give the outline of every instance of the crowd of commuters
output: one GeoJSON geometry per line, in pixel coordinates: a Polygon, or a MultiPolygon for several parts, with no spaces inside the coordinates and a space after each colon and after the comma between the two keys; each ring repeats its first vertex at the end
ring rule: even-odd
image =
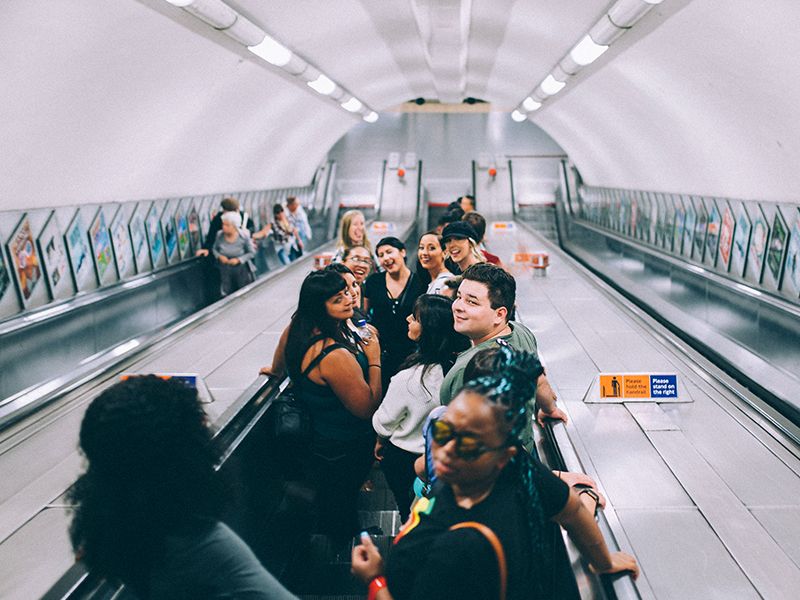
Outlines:
{"type": "MultiPolygon", "coordinates": [[[[385,562],[367,534],[352,551],[352,572],[370,586],[370,598],[549,598],[555,595],[554,524],[562,525],[597,572],[639,571],[633,556],[609,552],[592,514],[604,502],[591,479],[580,473],[552,472],[540,463],[531,435],[536,422],[567,419],[539,361],[535,334],[513,318],[516,296],[515,278],[488,256],[483,241],[486,223],[468,196],[448,210],[448,223],[419,237],[415,271],[409,269],[406,245],[396,237],[382,237],[372,249],[360,211],[349,211],[343,216],[336,262],[307,276],[302,284],[295,313],[281,335],[271,363],[260,372],[290,379],[293,397],[310,414],[311,440],[299,459],[301,476],[310,492],[314,530],[341,547],[362,529],[356,508],[360,489],[378,460],[405,523],[385,562]],[[498,548],[508,568],[498,570],[498,548]]],[[[95,400],[84,418],[80,443],[90,465],[71,493],[78,509],[72,526],[73,545],[90,566],[128,582],[145,597],[262,597],[187,592],[223,584],[232,590],[260,588],[266,597],[291,597],[260,565],[244,543],[220,522],[212,465],[216,456],[195,392],[174,383],[142,378],[118,384],[95,400]],[[209,577],[208,568],[217,560],[223,568],[209,577]],[[191,585],[178,591],[184,579],[196,576],[191,585]]],[[[224,267],[242,266],[247,258],[235,262],[226,246],[250,242],[237,207],[224,213],[212,250],[224,267]]],[[[311,231],[290,218],[292,210],[276,204],[273,230],[293,231],[300,244],[311,231]]]]}

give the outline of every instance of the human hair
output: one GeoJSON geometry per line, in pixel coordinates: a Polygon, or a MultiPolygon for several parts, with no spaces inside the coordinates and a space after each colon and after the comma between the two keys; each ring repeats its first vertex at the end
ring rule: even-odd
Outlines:
{"type": "Polygon", "coordinates": [[[242,219],[241,215],[237,212],[224,212],[221,216],[221,221],[228,224],[232,225],[238,229],[242,227],[242,219]]]}
{"type": "Polygon", "coordinates": [[[344,333],[344,324],[329,316],[325,302],[347,288],[344,278],[336,271],[324,269],[320,271],[315,271],[308,274],[301,285],[297,309],[291,319],[286,347],[286,362],[288,373],[292,379],[297,380],[301,373],[301,366],[303,358],[308,349],[309,342],[318,332],[326,338],[330,338],[354,351],[352,344],[344,333]]]}
{"type": "Polygon", "coordinates": [[[414,319],[421,324],[421,334],[417,344],[417,349],[403,363],[399,369],[403,370],[418,365],[425,365],[421,375],[421,381],[433,365],[440,365],[445,375],[453,365],[457,354],[469,348],[470,344],[469,339],[454,330],[454,322],[452,310],[452,300],[442,295],[424,294],[416,299],[413,310],[414,319]]]}
{"type": "Polygon", "coordinates": [[[424,236],[430,235],[435,237],[440,248],[443,250],[446,248],[443,241],[441,235],[434,230],[429,230],[421,235],[419,239],[420,243],[424,236]]]}
{"type": "MultiPolygon", "coordinates": [[[[353,209],[345,212],[342,216],[341,221],[339,246],[346,250],[354,246],[352,241],[349,236],[349,232],[353,219],[359,215],[364,220],[364,216],[361,211],[353,209]]],[[[371,251],[371,246],[365,231],[362,245],[371,251]]]]}
{"type": "Polygon", "coordinates": [[[221,207],[223,211],[227,212],[231,212],[233,211],[238,212],[240,208],[238,200],[234,198],[230,197],[225,197],[221,202],[221,207]]]}
{"type": "Polygon", "coordinates": [[[458,221],[463,217],[464,213],[463,209],[458,206],[452,209],[448,209],[439,219],[437,223],[440,225],[444,226],[450,223],[458,221]]]}
{"type": "Polygon", "coordinates": [[[164,541],[167,536],[186,529],[204,518],[219,519],[222,505],[221,487],[215,469],[220,455],[212,439],[196,390],[180,382],[149,375],[132,377],[105,390],[90,404],[83,418],[80,430],[80,447],[87,460],[87,468],[71,489],[68,497],[74,508],[70,531],[72,546],[91,570],[104,576],[120,579],[141,593],[147,591],[147,580],[152,567],[160,562],[165,550],[164,541]]]}
{"type": "Polygon", "coordinates": [[[534,354],[515,350],[506,344],[480,351],[470,362],[464,374],[466,380],[467,372],[471,365],[471,377],[460,391],[480,395],[492,407],[500,433],[506,437],[508,446],[516,446],[517,451],[510,461],[510,467],[516,470],[520,484],[517,488],[522,504],[525,508],[530,537],[533,579],[540,588],[532,597],[550,597],[544,589],[552,566],[552,540],[548,533],[548,522],[545,517],[539,490],[542,484],[540,470],[533,467],[534,458],[522,447],[520,437],[531,417],[528,407],[530,398],[535,396],[537,379],[543,372],[542,365],[534,354]]]}
{"type": "Polygon", "coordinates": [[[467,213],[461,219],[471,225],[475,231],[478,237],[478,243],[484,240],[487,222],[485,218],[480,214],[474,211],[467,213]]]}
{"type": "MultiPolygon", "coordinates": [[[[355,248],[366,248],[363,246],[350,246],[352,247],[344,248],[342,256],[342,261],[347,260],[347,259],[355,248]]],[[[372,259],[371,251],[367,248],[366,247],[368,254],[369,254],[371,259],[372,259]]]]}
{"type": "Polygon", "coordinates": [[[383,246],[390,246],[398,250],[402,251],[406,250],[405,244],[401,240],[396,237],[392,236],[381,238],[375,247],[376,251],[383,246]]]}
{"type": "Polygon", "coordinates": [[[297,197],[295,196],[287,196],[286,201],[287,206],[292,204],[298,201],[297,197]]]}
{"type": "Polygon", "coordinates": [[[514,310],[516,291],[516,283],[514,277],[498,266],[485,262],[469,266],[462,275],[463,280],[475,281],[484,284],[487,288],[491,309],[503,307],[507,308],[507,321],[514,310]]]}
{"type": "Polygon", "coordinates": [[[351,269],[342,263],[336,262],[337,263],[332,263],[326,266],[324,270],[332,271],[341,274],[339,275],[347,274],[354,275],[351,269]]]}
{"type": "Polygon", "coordinates": [[[273,206],[273,216],[277,217],[280,213],[284,212],[284,207],[283,205],[279,203],[275,203],[273,206]]]}

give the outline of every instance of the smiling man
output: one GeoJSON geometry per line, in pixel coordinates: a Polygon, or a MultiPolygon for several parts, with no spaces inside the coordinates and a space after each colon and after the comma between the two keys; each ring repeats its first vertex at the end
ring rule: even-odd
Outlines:
{"type": "MultiPolygon", "coordinates": [[[[440,401],[445,406],[457,395],[464,383],[463,378],[464,369],[473,355],[483,349],[499,343],[508,345],[514,349],[538,354],[536,341],[532,332],[520,323],[508,321],[515,302],[516,283],[513,277],[503,269],[488,263],[479,263],[470,267],[465,271],[453,305],[454,329],[471,339],[472,347],[459,355],[454,365],[447,374],[440,389],[440,401]]],[[[566,421],[566,414],[556,406],[556,396],[543,373],[537,380],[536,402],[540,410],[537,417],[540,422],[545,417],[566,421]]]]}

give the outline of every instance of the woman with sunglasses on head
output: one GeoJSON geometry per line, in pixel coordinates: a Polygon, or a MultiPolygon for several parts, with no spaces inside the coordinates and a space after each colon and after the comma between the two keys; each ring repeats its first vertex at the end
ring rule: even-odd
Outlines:
{"type": "Polygon", "coordinates": [[[372,274],[366,281],[364,291],[372,323],[380,333],[383,350],[382,363],[382,373],[384,390],[388,388],[389,380],[398,370],[403,361],[414,351],[414,344],[407,336],[407,318],[412,312],[416,299],[425,292],[425,286],[406,264],[406,249],[402,241],[395,237],[385,237],[378,242],[376,249],[378,260],[385,271],[372,274]]]}
{"type": "Polygon", "coordinates": [[[442,296],[425,294],[419,297],[415,303],[413,312],[408,318],[408,338],[417,344],[417,350],[401,365],[401,369],[392,379],[384,399],[371,420],[378,437],[375,448],[375,453],[396,500],[402,521],[407,520],[413,493],[412,487],[415,478],[414,463],[424,450],[422,426],[430,410],[438,405],[438,391],[445,374],[453,364],[457,354],[469,347],[469,340],[453,330],[452,301],[442,296]]]}
{"type": "Polygon", "coordinates": [[[353,315],[353,301],[350,288],[340,273],[328,270],[311,272],[302,283],[297,309],[293,316],[286,339],[285,362],[296,396],[310,411],[313,431],[309,479],[315,487],[320,531],[330,535],[336,543],[344,541],[358,529],[357,501],[359,489],[373,463],[374,434],[370,420],[381,399],[380,346],[376,334],[367,341],[355,342],[347,330],[346,323],[353,315]]]}
{"type": "Polygon", "coordinates": [[[639,574],[635,558],[623,552],[610,553],[590,510],[580,500],[577,493],[522,449],[519,437],[528,416],[526,399],[535,392],[536,371],[542,368],[534,356],[504,348],[501,352],[509,354],[505,371],[468,382],[433,426],[434,465],[439,479],[430,498],[422,498],[414,505],[413,514],[396,538],[385,570],[380,554],[368,536],[362,535],[362,543],[352,550],[352,571],[370,586],[370,597],[379,600],[421,598],[451,598],[483,600],[491,598],[525,599],[562,597],[552,577],[557,571],[552,539],[547,533],[547,524],[551,519],[563,526],[597,573],[612,573],[629,570],[639,574]],[[506,570],[498,566],[505,561],[506,570]]]}

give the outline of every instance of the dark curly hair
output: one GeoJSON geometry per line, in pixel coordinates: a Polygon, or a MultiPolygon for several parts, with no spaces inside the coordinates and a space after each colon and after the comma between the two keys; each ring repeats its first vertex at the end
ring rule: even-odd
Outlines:
{"type": "Polygon", "coordinates": [[[545,371],[534,354],[514,350],[505,344],[479,351],[470,361],[465,370],[465,377],[471,377],[462,389],[482,396],[495,407],[499,427],[508,440],[508,445],[517,447],[517,451],[509,466],[516,470],[520,484],[517,489],[527,513],[534,579],[541,588],[533,597],[548,597],[548,581],[552,579],[553,541],[548,535],[550,524],[545,517],[539,491],[541,484],[540,471],[532,466],[534,459],[522,446],[520,436],[531,418],[528,408],[530,398],[535,396],[538,377],[545,371]]]}
{"type": "Polygon", "coordinates": [[[218,518],[222,507],[222,492],[215,470],[219,456],[195,390],[180,382],[150,375],[130,378],[107,389],[91,403],[84,416],[80,431],[80,447],[88,462],[85,473],[81,475],[69,492],[69,499],[76,506],[69,533],[73,548],[92,571],[121,580],[146,596],[148,573],[164,554],[164,538],[168,535],[186,531],[200,520],[218,518]]]}

